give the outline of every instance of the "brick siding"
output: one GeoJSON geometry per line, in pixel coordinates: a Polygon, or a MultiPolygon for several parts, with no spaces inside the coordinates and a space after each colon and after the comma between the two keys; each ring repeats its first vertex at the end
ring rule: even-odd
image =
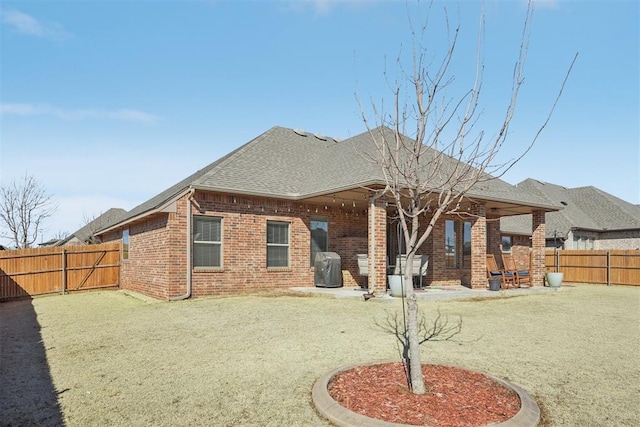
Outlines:
{"type": "MultiPolygon", "coordinates": [[[[218,268],[195,268],[192,272],[192,296],[236,294],[297,286],[314,286],[313,270],[310,257],[310,222],[312,216],[326,216],[329,225],[328,250],[341,256],[344,286],[363,286],[366,279],[358,274],[357,253],[369,253],[369,214],[367,210],[356,210],[263,198],[230,195],[197,191],[194,196],[196,202],[192,206],[192,214],[222,218],[222,266],[218,268]],[[272,220],[290,223],[290,265],[285,268],[266,268],[266,234],[267,222],[272,220]]],[[[186,290],[187,240],[187,195],[176,201],[176,213],[157,213],[128,225],[130,238],[129,259],[122,262],[120,286],[160,299],[166,299],[184,294],[186,290]]],[[[429,256],[429,265],[423,285],[472,285],[476,287],[486,286],[486,273],[484,259],[486,242],[484,227],[490,231],[489,251],[500,250],[499,221],[484,221],[484,205],[479,205],[468,220],[456,216],[446,216],[435,224],[431,235],[416,253],[429,256]],[[457,246],[458,268],[446,268],[445,250],[445,219],[458,220],[458,237],[457,246]],[[463,221],[472,222],[472,262],[463,259],[463,221]]],[[[392,235],[396,225],[389,225],[384,202],[378,201],[375,208],[377,271],[381,273],[375,281],[376,292],[383,292],[386,288],[386,267],[388,260],[386,241],[388,226],[392,235]]],[[[104,242],[122,239],[122,229],[103,235],[104,242]]],[[[427,227],[430,218],[426,217],[421,222],[421,232],[427,227]]]]}

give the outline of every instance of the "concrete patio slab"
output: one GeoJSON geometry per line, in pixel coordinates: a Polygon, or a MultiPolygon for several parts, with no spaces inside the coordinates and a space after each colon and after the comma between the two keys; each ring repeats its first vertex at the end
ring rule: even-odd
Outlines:
{"type": "MultiPolygon", "coordinates": [[[[436,300],[459,299],[491,298],[517,296],[543,293],[562,292],[569,289],[565,286],[556,288],[539,286],[524,288],[516,288],[505,290],[495,291],[491,291],[487,289],[472,289],[462,286],[446,286],[441,287],[428,287],[422,290],[416,290],[416,294],[419,300],[436,300]]],[[[328,288],[320,287],[293,287],[289,290],[296,292],[325,296],[334,298],[363,299],[367,291],[359,288],[351,287],[328,288]]],[[[401,299],[397,297],[393,297],[388,293],[377,295],[368,301],[395,301],[401,299]]]]}

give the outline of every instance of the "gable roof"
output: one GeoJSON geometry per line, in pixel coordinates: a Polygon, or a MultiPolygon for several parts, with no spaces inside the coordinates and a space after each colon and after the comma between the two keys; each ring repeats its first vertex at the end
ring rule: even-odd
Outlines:
{"type": "MultiPolygon", "coordinates": [[[[295,200],[300,200],[375,184],[384,185],[384,178],[381,168],[365,157],[376,154],[369,131],[342,141],[302,131],[276,126],[136,207],[121,218],[121,223],[127,223],[158,210],[190,189],[295,200]]],[[[508,202],[550,210],[558,209],[558,206],[498,179],[493,179],[476,187],[469,195],[474,198],[508,202]]],[[[445,164],[451,167],[456,160],[445,156],[445,164]]],[[[389,129],[380,127],[371,132],[393,132],[389,129]]],[[[105,226],[100,232],[107,231],[105,226]]],[[[430,150],[431,155],[437,152],[430,150]]]]}
{"type": "MultiPolygon", "coordinates": [[[[554,232],[558,232],[558,237],[565,237],[571,229],[591,230],[600,232],[618,230],[640,229],[640,207],[620,199],[593,186],[574,188],[566,188],[555,184],[547,183],[531,179],[527,179],[517,185],[517,186],[546,199],[551,203],[559,203],[565,208],[557,212],[547,212],[546,217],[546,238],[554,238],[554,232]]],[[[501,230],[506,233],[531,234],[531,215],[522,215],[514,217],[501,218],[501,230]]]]}
{"type": "Polygon", "coordinates": [[[90,242],[97,233],[97,231],[110,226],[120,221],[126,214],[126,210],[119,208],[111,208],[87,224],[65,238],[58,241],[52,246],[62,246],[68,243],[75,237],[82,242],[86,243],[90,242]]]}

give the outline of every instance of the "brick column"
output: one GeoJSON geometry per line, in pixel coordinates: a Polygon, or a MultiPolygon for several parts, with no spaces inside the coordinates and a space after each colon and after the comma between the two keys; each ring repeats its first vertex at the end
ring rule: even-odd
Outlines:
{"type": "Polygon", "coordinates": [[[499,267],[501,264],[501,245],[502,241],[501,237],[500,222],[499,218],[491,218],[491,220],[487,222],[487,232],[489,235],[487,253],[489,254],[493,254],[499,267]]]}
{"type": "Polygon", "coordinates": [[[376,200],[372,197],[369,204],[368,221],[368,245],[369,275],[368,280],[370,292],[376,292],[378,295],[386,293],[386,285],[387,279],[386,275],[387,259],[386,249],[387,223],[387,218],[385,204],[383,200],[379,199],[376,200]]]}
{"type": "Polygon", "coordinates": [[[485,204],[475,204],[471,206],[470,213],[476,217],[471,226],[471,276],[470,283],[472,288],[482,288],[487,286],[486,253],[487,253],[486,240],[487,225],[486,218],[486,208],[485,204]]]}
{"type": "Polygon", "coordinates": [[[545,269],[545,211],[534,211],[532,215],[532,264],[531,268],[532,272],[532,286],[542,286],[543,284],[545,269]]]}

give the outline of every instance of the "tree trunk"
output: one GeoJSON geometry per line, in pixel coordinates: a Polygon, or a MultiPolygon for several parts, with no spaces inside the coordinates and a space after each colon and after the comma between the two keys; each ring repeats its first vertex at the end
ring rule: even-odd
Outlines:
{"type": "Polygon", "coordinates": [[[422,372],[419,340],[418,333],[418,308],[417,299],[415,293],[411,291],[411,295],[407,297],[408,327],[410,377],[412,390],[413,394],[426,394],[426,389],[422,372]]]}
{"type": "Polygon", "coordinates": [[[425,394],[426,392],[421,366],[421,361],[418,322],[418,304],[417,297],[413,288],[413,259],[415,254],[408,253],[404,274],[404,280],[406,289],[407,313],[407,329],[409,349],[408,353],[409,359],[409,369],[412,394],[425,394]]]}

